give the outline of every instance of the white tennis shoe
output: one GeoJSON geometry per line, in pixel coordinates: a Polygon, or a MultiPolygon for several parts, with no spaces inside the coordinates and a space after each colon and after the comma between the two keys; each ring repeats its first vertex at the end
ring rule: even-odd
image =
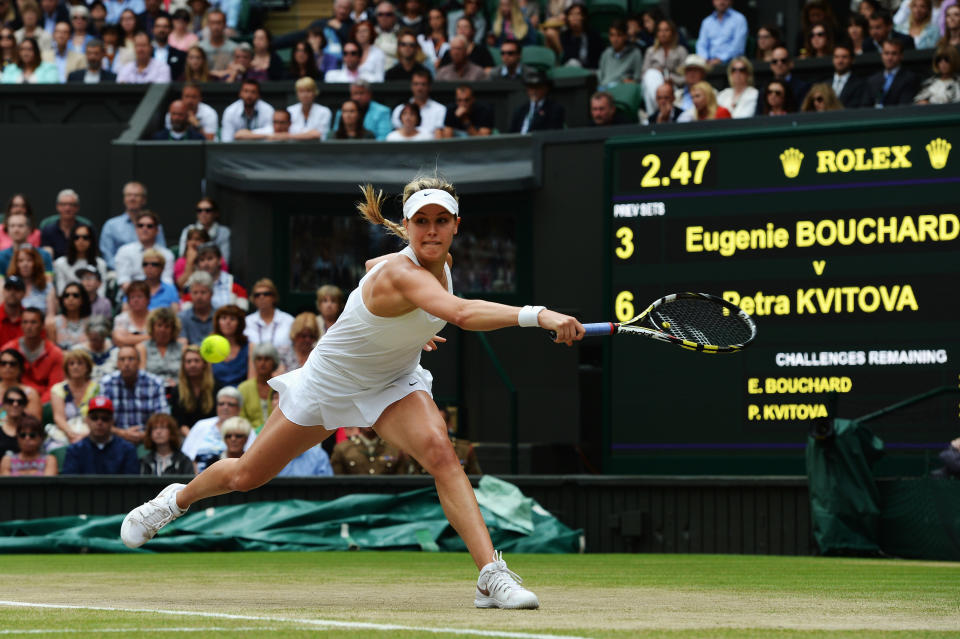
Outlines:
{"type": "Polygon", "coordinates": [[[480,573],[476,587],[475,604],[476,608],[533,609],[539,608],[539,600],[535,594],[521,585],[522,580],[519,576],[508,569],[506,563],[502,558],[502,552],[495,551],[493,561],[483,567],[480,573]]]}
{"type": "Polygon", "coordinates": [[[123,542],[128,548],[138,548],[154,537],[161,528],[184,514],[186,510],[179,507],[176,502],[176,496],[186,485],[175,483],[167,486],[153,499],[129,512],[122,522],[120,535],[123,542]]]}

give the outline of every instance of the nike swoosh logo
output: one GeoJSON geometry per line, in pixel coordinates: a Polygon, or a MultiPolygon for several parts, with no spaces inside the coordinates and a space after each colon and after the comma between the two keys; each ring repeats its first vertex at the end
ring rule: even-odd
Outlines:
{"type": "Polygon", "coordinates": [[[479,588],[478,586],[478,591],[484,596],[488,596],[490,595],[489,590],[483,588],[479,588]]]}
{"type": "Polygon", "coordinates": [[[418,383],[415,381],[408,384],[411,386],[415,385],[418,383]]]}

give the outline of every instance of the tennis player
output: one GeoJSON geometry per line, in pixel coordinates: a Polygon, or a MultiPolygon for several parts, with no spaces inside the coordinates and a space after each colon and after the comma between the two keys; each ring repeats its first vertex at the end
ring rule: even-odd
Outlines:
{"type": "Polygon", "coordinates": [[[357,207],[369,222],[383,226],[409,243],[401,252],[369,260],[367,273],[349,297],[342,315],[318,344],[303,367],[269,380],[280,396],[279,405],[250,449],[240,458],[219,460],[187,484],[170,484],[152,500],[131,511],[122,522],[121,538],[128,547],[139,547],[200,499],[235,491],[249,491],[269,481],[295,457],[324,440],[337,429],[346,426],[373,426],[382,438],[413,456],[435,479],[438,495],[448,521],[463,539],[480,572],[476,587],[475,606],[483,608],[539,608],[537,595],[521,586],[521,578],[508,569],[501,553],[495,551],[469,481],[460,466],[431,393],[432,375],[420,366],[420,350],[433,350],[441,339],[435,335],[448,321],[466,330],[487,331],[511,326],[540,327],[557,332],[556,342],[570,345],[584,336],[583,326],[574,318],[537,306],[514,307],[480,300],[468,300],[453,296],[449,249],[460,225],[459,206],[453,186],[436,177],[417,177],[403,189],[403,225],[382,218],[382,193],[377,196],[369,185],[364,188],[365,199],[357,207]]]}

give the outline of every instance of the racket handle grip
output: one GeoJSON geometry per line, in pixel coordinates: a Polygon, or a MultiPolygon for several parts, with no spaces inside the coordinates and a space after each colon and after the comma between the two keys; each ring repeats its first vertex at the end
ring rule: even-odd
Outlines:
{"type": "MultiPolygon", "coordinates": [[[[582,324],[585,330],[585,337],[601,336],[614,334],[616,332],[617,324],[606,322],[599,323],[582,324]]],[[[548,331],[550,339],[555,340],[557,335],[556,336],[556,331],[548,331]]]]}
{"type": "Polygon", "coordinates": [[[617,325],[609,322],[602,322],[600,323],[593,323],[583,324],[585,332],[585,337],[611,335],[616,332],[617,325]]]}

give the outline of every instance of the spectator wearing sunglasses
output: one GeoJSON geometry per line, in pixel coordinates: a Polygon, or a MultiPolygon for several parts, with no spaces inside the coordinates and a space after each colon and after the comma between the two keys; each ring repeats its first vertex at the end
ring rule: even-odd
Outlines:
{"type": "Polygon", "coordinates": [[[220,250],[221,255],[227,263],[230,259],[230,247],[231,233],[229,227],[220,224],[220,211],[216,202],[207,196],[197,202],[195,209],[197,221],[185,227],[181,232],[179,242],[179,255],[186,255],[187,234],[191,228],[204,229],[207,233],[210,241],[216,243],[220,250]]]}
{"type": "Polygon", "coordinates": [[[57,463],[56,459],[53,455],[44,453],[43,445],[45,440],[44,430],[39,420],[29,415],[24,415],[18,422],[16,437],[20,452],[0,458],[0,476],[54,476],[58,474],[57,463]]]}
{"type": "Polygon", "coordinates": [[[737,56],[727,65],[727,75],[729,87],[721,91],[717,96],[717,104],[729,110],[733,119],[753,117],[755,112],[759,93],[754,86],[753,65],[746,56],[737,56]]]}
{"type": "MultiPolygon", "coordinates": [[[[123,245],[137,240],[137,218],[141,211],[145,210],[147,202],[147,189],[141,182],[131,181],[124,185],[123,190],[124,212],[109,219],[102,227],[99,244],[100,255],[107,261],[108,268],[115,268],[115,257],[118,251],[123,245]]],[[[164,230],[161,224],[156,235],[156,243],[165,248],[164,230]]]]}
{"type": "Polygon", "coordinates": [[[173,285],[173,265],[175,261],[173,254],[167,249],[162,247],[157,241],[160,224],[157,216],[150,211],[141,211],[136,218],[136,228],[137,240],[122,246],[117,252],[115,260],[118,284],[125,292],[131,281],[146,279],[146,274],[143,268],[144,254],[148,249],[156,249],[164,259],[160,279],[173,285]]]}
{"type": "Polygon", "coordinates": [[[505,40],[500,46],[501,64],[490,70],[489,79],[510,79],[522,81],[527,68],[521,61],[521,44],[515,40],[505,40]]]}
{"type": "Polygon", "coordinates": [[[62,474],[91,474],[100,475],[123,474],[138,475],[140,468],[135,447],[129,442],[115,435],[114,407],[110,397],[98,396],[89,401],[86,421],[90,432],[88,436],[71,445],[67,448],[62,474]]]}
{"type": "Polygon", "coordinates": [[[23,383],[22,379],[25,362],[23,355],[13,347],[0,351],[0,397],[9,389],[15,388],[25,394],[27,399],[26,413],[38,418],[42,416],[42,407],[39,394],[32,388],[23,383]]]}
{"type": "Polygon", "coordinates": [[[88,293],[79,282],[72,282],[66,286],[59,296],[59,313],[48,317],[45,323],[47,335],[54,338],[55,342],[61,349],[66,350],[86,341],[86,329],[89,323],[92,312],[88,293]]]}
{"type": "Polygon", "coordinates": [[[11,453],[16,453],[20,451],[17,435],[20,422],[25,412],[28,400],[25,392],[21,387],[13,386],[6,389],[3,394],[3,418],[0,422],[0,456],[5,456],[11,453]]]}
{"type": "Polygon", "coordinates": [[[107,263],[100,255],[97,247],[96,234],[91,226],[82,223],[75,226],[71,231],[64,255],[56,259],[53,264],[54,280],[58,294],[62,293],[67,284],[81,281],[80,270],[89,268],[96,272],[100,282],[97,289],[98,296],[105,296],[105,281],[107,277],[107,263]]]}
{"type": "MultiPolygon", "coordinates": [[[[770,68],[773,74],[772,82],[777,82],[786,88],[795,104],[803,101],[811,85],[792,75],[793,61],[787,48],[781,45],[774,48],[770,63],[770,68]]],[[[766,102],[763,98],[757,102],[757,115],[765,114],[766,102]]],[[[761,95],[767,96],[766,86],[761,95]]]]}
{"type": "Polygon", "coordinates": [[[944,44],[937,49],[933,58],[933,76],[925,80],[914,99],[915,104],[947,104],[960,102],[960,59],[960,52],[954,47],[948,44],[944,44]]]}

